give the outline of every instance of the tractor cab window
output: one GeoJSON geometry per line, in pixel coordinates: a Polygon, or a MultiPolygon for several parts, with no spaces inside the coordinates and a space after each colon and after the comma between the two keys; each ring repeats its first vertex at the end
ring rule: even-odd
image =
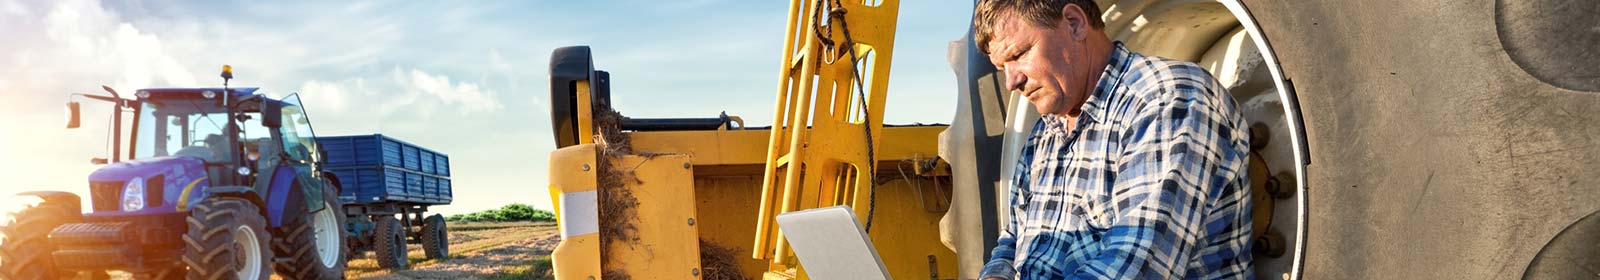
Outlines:
{"type": "MultiPolygon", "coordinates": [[[[324,197],[323,179],[317,163],[321,161],[320,148],[315,141],[315,135],[309,117],[301,106],[301,101],[296,93],[282,99],[281,124],[279,131],[283,141],[283,148],[289,159],[301,163],[293,165],[303,191],[308,198],[320,198],[324,197]]],[[[319,211],[326,207],[324,203],[312,203],[305,206],[312,211],[319,211]]]]}
{"type": "Polygon", "coordinates": [[[298,96],[292,96],[285,99],[282,108],[282,125],[280,132],[283,138],[284,151],[294,160],[306,162],[316,162],[321,158],[315,140],[315,136],[308,116],[299,104],[298,96]]]}
{"type": "MultiPolygon", "coordinates": [[[[150,99],[142,102],[137,121],[137,135],[135,139],[134,158],[144,158],[174,156],[189,156],[208,162],[232,162],[238,152],[228,147],[228,142],[224,132],[228,119],[223,107],[210,100],[174,99],[169,100],[157,99],[150,99]]],[[[247,139],[268,137],[266,128],[260,126],[258,121],[247,121],[240,123],[246,137],[240,139],[243,144],[247,139]]],[[[260,113],[246,113],[251,119],[259,119],[260,113]]]]}

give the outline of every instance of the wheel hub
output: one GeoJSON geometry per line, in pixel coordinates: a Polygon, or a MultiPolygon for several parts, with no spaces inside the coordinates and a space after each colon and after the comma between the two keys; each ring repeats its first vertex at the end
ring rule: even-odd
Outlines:
{"type": "Polygon", "coordinates": [[[239,226],[233,230],[235,259],[235,271],[239,279],[259,279],[263,270],[262,265],[260,240],[255,231],[246,226],[239,226]]]}
{"type": "Polygon", "coordinates": [[[319,259],[324,267],[334,267],[342,248],[339,243],[342,233],[337,230],[338,226],[334,211],[331,210],[336,206],[330,204],[316,214],[313,219],[313,228],[317,251],[319,259]]]}

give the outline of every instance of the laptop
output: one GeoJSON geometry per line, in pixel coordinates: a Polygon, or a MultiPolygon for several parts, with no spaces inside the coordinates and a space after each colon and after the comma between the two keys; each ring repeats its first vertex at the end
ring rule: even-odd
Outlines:
{"type": "Polygon", "coordinates": [[[853,211],[849,206],[834,206],[780,214],[776,217],[780,229],[795,252],[808,275],[814,279],[891,279],[883,263],[866,232],[862,229],[853,211]]]}

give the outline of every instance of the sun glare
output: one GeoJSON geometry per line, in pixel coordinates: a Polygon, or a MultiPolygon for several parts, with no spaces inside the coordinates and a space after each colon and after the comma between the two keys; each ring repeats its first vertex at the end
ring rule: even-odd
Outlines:
{"type": "Polygon", "coordinates": [[[4,195],[0,195],[0,212],[7,216],[5,217],[0,217],[0,219],[9,219],[9,214],[18,211],[28,206],[36,205],[38,203],[43,201],[37,197],[29,196],[21,196],[9,194],[4,195]]]}

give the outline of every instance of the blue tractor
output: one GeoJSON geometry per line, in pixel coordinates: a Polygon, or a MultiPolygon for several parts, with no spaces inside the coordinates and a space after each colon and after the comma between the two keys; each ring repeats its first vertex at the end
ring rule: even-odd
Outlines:
{"type": "MultiPolygon", "coordinates": [[[[296,94],[277,100],[256,93],[256,88],[228,88],[232,70],[224,65],[222,88],[168,88],[139,90],[129,99],[106,86],[109,96],[82,94],[72,96],[113,103],[111,160],[95,159],[94,163],[107,164],[88,175],[92,212],[83,215],[78,196],[67,192],[31,192],[22,195],[37,197],[36,202],[13,213],[0,228],[0,279],[53,279],[85,272],[103,276],[106,270],[127,271],[142,279],[267,279],[275,272],[285,279],[342,279],[346,261],[345,214],[337,198],[340,188],[333,173],[325,171],[312,126],[296,94]],[[129,133],[122,132],[124,112],[134,117],[129,133]],[[121,137],[129,134],[125,155],[121,137]]],[[[68,102],[68,129],[79,126],[79,102],[68,102]]]]}

